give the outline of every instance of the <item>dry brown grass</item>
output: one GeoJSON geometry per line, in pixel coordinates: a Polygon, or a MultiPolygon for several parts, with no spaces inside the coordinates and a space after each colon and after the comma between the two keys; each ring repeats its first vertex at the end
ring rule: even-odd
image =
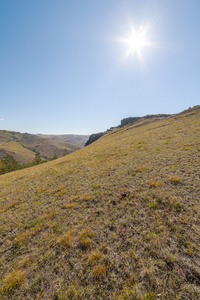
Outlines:
{"type": "Polygon", "coordinates": [[[198,299],[200,295],[200,211],[199,203],[200,187],[200,108],[198,107],[159,121],[125,127],[108,134],[89,146],[63,158],[38,166],[0,176],[0,210],[1,214],[0,231],[0,290],[2,299],[134,299],[138,300],[163,299],[198,299]]]}

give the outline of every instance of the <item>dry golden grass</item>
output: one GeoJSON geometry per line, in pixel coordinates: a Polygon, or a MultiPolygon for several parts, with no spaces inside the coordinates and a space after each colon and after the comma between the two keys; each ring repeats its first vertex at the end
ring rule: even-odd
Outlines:
{"type": "Polygon", "coordinates": [[[115,129],[94,143],[68,156],[42,165],[0,176],[0,298],[5,299],[123,299],[149,300],[154,299],[200,299],[200,208],[199,204],[200,186],[200,106],[162,120],[139,123],[119,129],[115,129]]]}
{"type": "Polygon", "coordinates": [[[34,160],[35,154],[34,152],[24,147],[19,143],[15,141],[1,141],[0,139],[0,148],[4,150],[5,152],[6,153],[12,155],[14,154],[15,157],[18,162],[22,163],[26,163],[31,162],[34,160]]]}

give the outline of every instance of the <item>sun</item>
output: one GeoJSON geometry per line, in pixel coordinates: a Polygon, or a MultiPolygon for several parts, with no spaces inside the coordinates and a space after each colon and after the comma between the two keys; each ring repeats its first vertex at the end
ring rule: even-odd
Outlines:
{"type": "Polygon", "coordinates": [[[136,31],[132,32],[130,36],[127,40],[127,42],[129,46],[129,50],[130,54],[132,54],[136,52],[139,53],[144,46],[145,46],[145,42],[143,32],[134,32],[136,31]]]}
{"type": "Polygon", "coordinates": [[[140,65],[145,69],[146,68],[145,63],[145,55],[147,55],[147,53],[148,49],[153,48],[159,49],[161,47],[160,43],[155,41],[151,41],[152,34],[151,31],[152,26],[150,22],[144,24],[140,24],[140,26],[135,27],[132,21],[129,20],[128,25],[129,26],[124,26],[123,33],[123,35],[119,36],[117,36],[115,40],[116,42],[121,44],[123,51],[122,58],[121,56],[121,61],[122,63],[127,60],[130,62],[134,62],[139,61],[140,65]]]}
{"type": "Polygon", "coordinates": [[[128,49],[127,53],[128,55],[136,53],[139,55],[141,55],[142,48],[143,48],[147,45],[147,41],[145,39],[146,30],[145,27],[141,26],[140,26],[137,31],[134,27],[132,27],[129,35],[126,39],[126,43],[128,44],[128,49]]]}
{"type": "Polygon", "coordinates": [[[123,43],[125,46],[124,60],[131,56],[137,56],[142,64],[144,61],[143,55],[146,47],[152,47],[152,43],[147,39],[147,34],[149,30],[149,26],[148,24],[140,26],[136,28],[132,23],[129,29],[129,33],[127,33],[127,35],[123,37],[119,37],[118,42],[123,43]]]}

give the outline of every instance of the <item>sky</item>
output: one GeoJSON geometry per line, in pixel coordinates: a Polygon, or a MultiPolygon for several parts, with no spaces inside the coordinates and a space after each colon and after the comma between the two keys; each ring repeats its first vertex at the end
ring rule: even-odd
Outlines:
{"type": "Polygon", "coordinates": [[[30,133],[75,134],[89,134],[106,130],[111,127],[119,125],[122,118],[162,113],[170,114],[177,113],[194,106],[200,104],[200,0],[194,0],[84,0],[0,0],[0,129],[30,133]]]}

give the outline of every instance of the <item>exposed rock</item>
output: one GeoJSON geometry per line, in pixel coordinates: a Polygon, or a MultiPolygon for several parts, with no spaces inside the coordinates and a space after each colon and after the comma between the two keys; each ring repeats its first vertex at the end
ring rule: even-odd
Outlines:
{"type": "Polygon", "coordinates": [[[133,124],[142,119],[160,118],[171,116],[168,114],[157,114],[155,115],[148,115],[141,117],[131,117],[125,118],[121,120],[121,124],[120,127],[124,127],[124,126],[129,124],[133,124]]]}
{"type": "Polygon", "coordinates": [[[85,146],[89,145],[97,140],[105,134],[105,132],[99,132],[101,133],[92,134],[89,138],[85,145],[85,146]]]}

